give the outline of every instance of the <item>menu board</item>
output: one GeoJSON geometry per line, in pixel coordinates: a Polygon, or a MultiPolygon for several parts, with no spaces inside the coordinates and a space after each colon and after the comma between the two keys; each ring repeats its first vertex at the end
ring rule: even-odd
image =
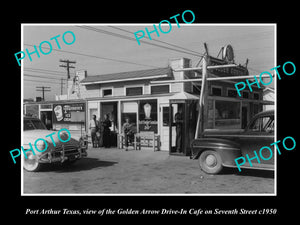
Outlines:
{"type": "Polygon", "coordinates": [[[56,123],[84,123],[85,119],[85,103],[69,103],[67,104],[53,104],[53,122],[56,123]]]}

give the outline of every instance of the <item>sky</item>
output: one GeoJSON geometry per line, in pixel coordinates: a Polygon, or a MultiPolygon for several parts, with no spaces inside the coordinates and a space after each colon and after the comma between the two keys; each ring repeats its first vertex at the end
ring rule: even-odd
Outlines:
{"type": "MultiPolygon", "coordinates": [[[[54,100],[56,95],[61,94],[61,78],[66,79],[67,75],[66,68],[58,66],[65,63],[58,62],[60,59],[65,60],[76,61],[75,69],[70,69],[72,78],[77,70],[87,70],[88,76],[156,68],[167,67],[170,59],[185,57],[192,60],[192,66],[196,66],[201,54],[205,53],[204,42],[208,47],[208,54],[217,58],[220,49],[228,44],[232,45],[236,64],[244,64],[249,58],[248,69],[251,74],[259,74],[264,71],[268,71],[275,66],[275,40],[276,30],[274,24],[180,24],[179,28],[176,23],[172,25],[169,33],[163,33],[159,31],[160,37],[155,32],[151,34],[152,41],[145,37],[139,40],[144,41],[139,46],[133,33],[142,30],[146,33],[145,26],[150,32],[154,29],[152,24],[147,24],[23,24],[23,37],[20,51],[34,51],[33,45],[39,46],[41,42],[46,41],[51,43],[53,50],[47,55],[40,54],[40,58],[35,54],[31,54],[32,60],[31,62],[27,54],[22,61],[23,97],[24,99],[42,96],[42,92],[36,91],[36,86],[46,86],[51,88],[51,92],[45,92],[45,100],[54,100]],[[76,38],[73,44],[68,45],[63,42],[62,37],[66,31],[72,31],[76,38]],[[57,40],[62,48],[59,50],[54,39],[50,39],[58,35],[57,40]],[[188,50],[178,49],[179,46],[188,50]],[[178,46],[178,47],[171,46],[166,43],[178,46]],[[160,47],[156,45],[164,46],[168,48],[160,47]]],[[[65,36],[66,42],[72,42],[73,38],[69,32],[65,36]]],[[[161,28],[165,31],[169,30],[169,26],[164,24],[161,28]]],[[[66,93],[66,86],[64,85],[62,94],[66,93]]],[[[49,47],[45,42],[42,47],[49,47]]],[[[43,48],[44,53],[50,50],[43,48]]]]}

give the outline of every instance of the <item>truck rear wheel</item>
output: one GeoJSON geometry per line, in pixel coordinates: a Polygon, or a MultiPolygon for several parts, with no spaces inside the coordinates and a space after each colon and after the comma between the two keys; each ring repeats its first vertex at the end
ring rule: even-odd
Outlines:
{"type": "Polygon", "coordinates": [[[222,169],[223,168],[222,161],[220,154],[218,152],[211,150],[206,150],[202,152],[198,159],[199,165],[201,169],[205,172],[209,174],[215,174],[219,173],[222,169]]]}

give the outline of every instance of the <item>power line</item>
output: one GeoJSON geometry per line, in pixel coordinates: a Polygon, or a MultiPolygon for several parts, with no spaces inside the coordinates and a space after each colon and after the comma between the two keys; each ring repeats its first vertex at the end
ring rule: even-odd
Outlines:
{"type": "MultiPolygon", "coordinates": [[[[38,80],[24,79],[24,81],[33,82],[45,83],[45,81],[46,80],[38,80]]],[[[49,84],[47,83],[59,84],[61,84],[57,82],[47,81],[46,83],[49,84]]]]}
{"type": "MultiPolygon", "coordinates": [[[[136,42],[136,39],[134,38],[119,34],[104,30],[101,29],[88,26],[77,26],[84,29],[86,29],[91,30],[99,33],[103,33],[109,35],[121,38],[129,40],[136,42]]],[[[151,42],[147,42],[142,40],[139,41],[142,43],[146,43],[144,44],[152,45],[158,47],[164,48],[170,50],[179,52],[187,54],[190,54],[196,56],[202,56],[202,54],[198,53],[195,54],[195,53],[184,51],[172,48],[165,46],[159,45],[151,42]]],[[[181,46],[180,48],[182,48],[181,46]]]]}
{"type": "MultiPolygon", "coordinates": [[[[187,51],[194,52],[194,53],[202,55],[201,53],[185,48],[178,45],[177,45],[163,41],[154,39],[152,37],[152,41],[154,41],[165,44],[171,46],[182,49],[187,51]]],[[[131,34],[135,34],[134,32],[128,31],[124,29],[117,27],[111,26],[107,26],[112,28],[115,29],[120,30],[131,34]]],[[[151,39],[147,36],[145,36],[146,38],[150,40],[151,39]]],[[[140,34],[139,36],[141,36],[140,34]]]]}
{"type": "MultiPolygon", "coordinates": [[[[109,35],[121,38],[133,41],[136,41],[136,39],[134,38],[119,34],[107,31],[97,28],[86,26],[77,26],[77,27],[85,29],[94,31],[99,33],[103,33],[109,35]]],[[[196,54],[194,53],[181,50],[172,48],[165,46],[160,45],[153,43],[148,42],[141,40],[139,41],[142,43],[146,43],[144,44],[152,45],[158,47],[164,48],[170,50],[179,52],[196,56],[202,56],[202,54],[196,54]]]]}
{"type": "Polygon", "coordinates": [[[52,70],[45,69],[35,68],[24,68],[25,71],[35,72],[38,73],[36,72],[41,73],[49,74],[58,75],[56,76],[61,75],[65,75],[65,72],[52,70]]]}
{"type": "MultiPolygon", "coordinates": [[[[136,65],[149,67],[156,68],[160,68],[155,66],[144,64],[131,62],[129,61],[115,59],[99,56],[92,55],[88,54],[81,53],[69,51],[64,50],[52,49],[52,51],[62,52],[72,54],[88,57],[100,59],[112,61],[123,63],[131,64],[136,65]]],[[[32,47],[36,45],[27,44],[23,44],[27,46],[32,46],[32,47]]],[[[46,47],[42,47],[42,48],[49,49],[51,48],[46,47]]]]}
{"type": "MultiPolygon", "coordinates": [[[[60,78],[48,77],[40,76],[36,75],[32,75],[30,74],[24,73],[24,76],[32,77],[36,77],[40,78],[49,79],[57,80],[60,78]]],[[[67,79],[62,79],[65,80],[67,79]]]]}
{"type": "Polygon", "coordinates": [[[235,38],[239,38],[243,40],[251,39],[251,41],[253,40],[257,40],[261,39],[270,38],[268,37],[272,34],[276,34],[272,31],[264,31],[262,32],[245,33],[237,35],[235,32],[234,34],[220,37],[209,39],[209,42],[213,42],[221,40],[225,40],[235,38]],[[253,37],[254,36],[256,37],[253,37]]]}

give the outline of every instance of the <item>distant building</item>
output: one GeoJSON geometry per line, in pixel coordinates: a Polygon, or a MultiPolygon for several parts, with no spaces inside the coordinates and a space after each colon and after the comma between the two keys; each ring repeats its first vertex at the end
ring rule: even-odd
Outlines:
{"type": "Polygon", "coordinates": [[[26,103],[30,102],[34,102],[34,99],[30,98],[26,99],[23,99],[23,102],[26,103]]]}
{"type": "MultiPolygon", "coordinates": [[[[263,92],[263,100],[268,101],[275,102],[275,93],[273,88],[269,87],[268,87],[264,89],[263,92]]],[[[264,105],[264,111],[267,110],[269,110],[274,109],[274,105],[264,105]]]]}
{"type": "Polygon", "coordinates": [[[44,99],[42,97],[36,97],[36,102],[40,102],[44,99]]]}

